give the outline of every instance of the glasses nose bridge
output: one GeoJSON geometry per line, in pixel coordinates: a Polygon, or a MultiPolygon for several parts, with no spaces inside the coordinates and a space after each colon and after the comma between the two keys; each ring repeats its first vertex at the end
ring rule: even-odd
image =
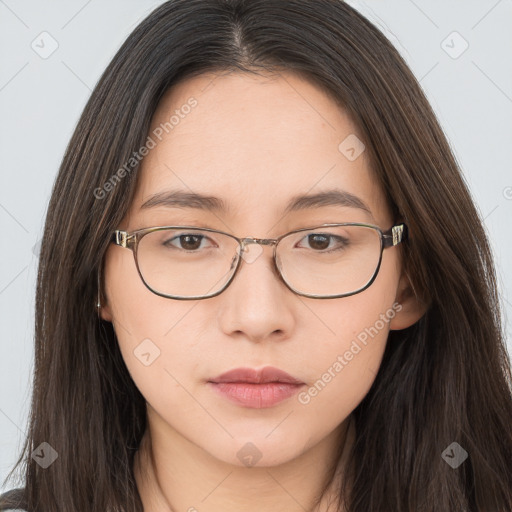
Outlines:
{"type": "Polygon", "coordinates": [[[277,239],[263,239],[251,237],[246,237],[239,240],[242,250],[244,249],[246,245],[253,244],[255,244],[273,246],[277,245],[278,241],[277,239]]]}
{"type": "Polygon", "coordinates": [[[272,258],[276,267],[277,271],[280,272],[277,266],[276,255],[276,247],[279,242],[279,239],[264,239],[252,237],[247,237],[239,239],[240,249],[240,255],[245,252],[245,246],[252,244],[257,244],[263,246],[272,246],[272,258]]]}
{"type": "Polygon", "coordinates": [[[245,251],[245,246],[252,244],[257,244],[263,246],[272,246],[272,259],[273,263],[272,266],[276,276],[282,280],[283,278],[281,274],[277,260],[276,247],[279,242],[279,239],[264,239],[252,237],[247,237],[239,239],[240,248],[240,252],[238,257],[241,257],[240,260],[246,260],[242,255],[245,251]]]}

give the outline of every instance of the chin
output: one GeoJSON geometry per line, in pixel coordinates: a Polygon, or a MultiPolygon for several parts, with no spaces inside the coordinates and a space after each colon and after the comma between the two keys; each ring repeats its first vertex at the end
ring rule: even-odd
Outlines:
{"type": "Polygon", "coordinates": [[[272,467],[284,464],[300,456],[303,450],[299,449],[304,443],[293,439],[288,436],[285,444],[282,438],[277,435],[275,439],[271,439],[272,433],[268,438],[268,432],[260,437],[256,436],[232,439],[229,446],[220,447],[216,445],[215,449],[207,450],[214,457],[228,464],[243,468],[264,467],[272,467]]]}

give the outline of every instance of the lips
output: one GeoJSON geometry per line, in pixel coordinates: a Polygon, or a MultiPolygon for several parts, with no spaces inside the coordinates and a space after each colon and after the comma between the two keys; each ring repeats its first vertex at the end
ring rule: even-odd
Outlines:
{"type": "Polygon", "coordinates": [[[305,383],[293,377],[284,371],[273,367],[269,366],[259,370],[248,368],[239,368],[228,371],[215,378],[210,380],[210,382],[217,383],[237,382],[239,383],[262,384],[274,382],[293,384],[303,384],[305,383]]]}
{"type": "Polygon", "coordinates": [[[260,370],[249,368],[238,368],[225,373],[209,381],[208,385],[223,397],[240,406],[257,409],[271,407],[296,394],[305,383],[293,377],[282,370],[272,367],[266,367],[260,370]]]}

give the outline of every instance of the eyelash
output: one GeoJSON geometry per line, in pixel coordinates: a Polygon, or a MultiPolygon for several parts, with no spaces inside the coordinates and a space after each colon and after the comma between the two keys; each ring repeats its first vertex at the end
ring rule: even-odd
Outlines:
{"type": "MultiPolygon", "coordinates": [[[[329,245],[332,240],[337,240],[342,243],[343,246],[328,250],[314,251],[321,253],[329,253],[344,249],[349,243],[349,240],[340,236],[327,233],[316,232],[314,233],[309,233],[299,240],[299,242],[311,236],[322,236],[329,239],[329,245]]],[[[168,240],[164,241],[162,245],[175,247],[171,242],[175,240],[179,240],[183,237],[192,236],[192,237],[201,238],[201,242],[210,238],[205,235],[200,235],[192,233],[183,233],[168,240]]],[[[188,252],[195,252],[202,247],[197,248],[188,252]]],[[[183,248],[177,247],[178,250],[183,248]]]]}

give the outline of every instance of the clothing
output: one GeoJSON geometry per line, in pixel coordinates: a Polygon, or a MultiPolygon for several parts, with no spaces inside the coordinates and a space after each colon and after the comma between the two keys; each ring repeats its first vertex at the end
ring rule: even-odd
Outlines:
{"type": "Polygon", "coordinates": [[[24,507],[18,507],[14,504],[20,503],[24,488],[19,488],[15,489],[12,489],[0,495],[0,512],[28,512],[24,507]],[[5,508],[2,504],[7,503],[9,508],[5,508]],[[18,508],[12,508],[16,506],[18,508]]]}

